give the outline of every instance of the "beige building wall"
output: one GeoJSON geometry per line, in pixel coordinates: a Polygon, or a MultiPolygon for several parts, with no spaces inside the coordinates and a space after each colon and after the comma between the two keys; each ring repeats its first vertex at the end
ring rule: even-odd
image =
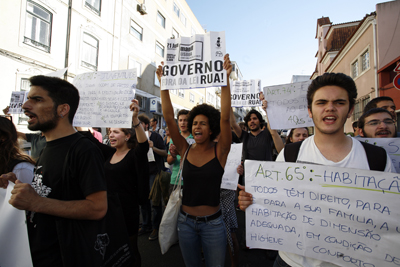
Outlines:
{"type": "MultiPolygon", "coordinates": [[[[375,16],[369,16],[363,23],[346,45],[342,49],[330,67],[326,69],[326,72],[338,72],[343,73],[352,77],[356,83],[358,94],[355,109],[356,120],[361,115],[362,109],[362,104],[363,100],[371,99],[375,97],[375,90],[377,81],[375,56],[374,35],[374,28],[375,16]],[[367,51],[369,54],[369,66],[364,70],[362,70],[362,57],[367,51]],[[356,63],[358,61],[358,74],[356,77],[352,70],[352,65],[356,63]]],[[[354,120],[354,116],[350,117],[345,124],[345,132],[353,132],[351,124],[354,120]]]]}

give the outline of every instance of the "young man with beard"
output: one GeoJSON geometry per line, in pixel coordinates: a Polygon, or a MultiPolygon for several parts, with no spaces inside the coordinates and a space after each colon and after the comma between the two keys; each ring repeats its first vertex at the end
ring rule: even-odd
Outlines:
{"type": "MultiPolygon", "coordinates": [[[[308,138],[301,143],[298,153],[297,162],[347,168],[370,169],[366,152],[360,141],[344,134],[344,125],[346,121],[351,115],[354,109],[354,105],[357,94],[356,86],[351,77],[341,73],[327,73],[316,78],[309,87],[307,92],[308,112],[315,125],[315,135],[308,138]]],[[[296,254],[282,251],[279,251],[279,255],[274,263],[274,267],[299,266],[315,267],[319,266],[332,267],[337,267],[335,264],[296,254]]],[[[252,195],[244,191],[245,187],[239,186],[242,190],[239,194],[239,204],[241,209],[245,210],[248,206],[252,204],[252,195]]],[[[300,143],[294,143],[286,146],[280,153],[276,161],[288,161],[285,157],[285,150],[289,150],[289,146],[295,146],[300,143]]],[[[388,155],[386,154],[386,161],[385,172],[395,172],[394,168],[388,155]]],[[[387,153],[381,148],[366,144],[380,152],[387,153]]]]}
{"type": "MultiPolygon", "coordinates": [[[[171,193],[173,188],[177,178],[178,180],[178,174],[180,167],[180,162],[181,156],[177,153],[175,145],[174,146],[173,141],[171,138],[170,145],[167,160],[168,164],[173,165],[170,184],[170,195],[171,193]]],[[[195,142],[193,137],[188,128],[187,118],[190,111],[183,109],[178,112],[177,118],[178,116],[178,124],[181,134],[186,140],[189,144],[191,144],[195,142]]],[[[183,185],[183,181],[180,181],[182,185],[183,185]]]]}
{"type": "Polygon", "coordinates": [[[396,137],[395,121],[394,120],[391,113],[385,109],[381,108],[374,108],[369,110],[360,117],[358,121],[359,131],[361,137],[376,138],[389,138],[396,137]]]}
{"type": "Polygon", "coordinates": [[[383,96],[372,99],[364,108],[363,113],[365,113],[369,110],[375,108],[381,108],[385,109],[390,112],[390,113],[394,120],[396,120],[396,115],[395,110],[396,112],[396,107],[392,98],[387,96],[383,96]]]}
{"type": "MultiPolygon", "coordinates": [[[[43,132],[46,138],[47,144],[37,162],[35,168],[32,186],[16,180],[9,203],[18,209],[29,211],[27,225],[33,266],[63,266],[63,252],[60,248],[56,222],[62,218],[78,220],[98,220],[104,217],[107,211],[107,197],[106,186],[103,168],[103,160],[99,150],[89,140],[81,139],[71,149],[71,144],[82,136],[72,127],[72,122],[79,103],[79,92],[73,85],[66,81],[58,78],[42,76],[35,76],[30,78],[31,88],[26,101],[22,107],[29,118],[28,123],[30,130],[43,132]],[[69,166],[74,173],[74,181],[69,183],[70,192],[76,192],[75,196],[79,197],[68,196],[66,201],[63,192],[65,188],[62,181],[63,173],[63,165],[69,150],[69,166]]],[[[80,266],[87,266],[92,264],[77,259],[80,266]]]]}

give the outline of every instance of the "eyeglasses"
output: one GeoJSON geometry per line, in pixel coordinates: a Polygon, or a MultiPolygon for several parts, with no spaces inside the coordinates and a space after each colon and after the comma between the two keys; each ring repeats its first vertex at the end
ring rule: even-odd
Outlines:
{"type": "Polygon", "coordinates": [[[392,119],[384,119],[383,121],[379,120],[372,120],[368,122],[364,123],[367,125],[372,126],[377,126],[381,124],[382,122],[386,125],[389,126],[394,124],[394,120],[392,119]]]}

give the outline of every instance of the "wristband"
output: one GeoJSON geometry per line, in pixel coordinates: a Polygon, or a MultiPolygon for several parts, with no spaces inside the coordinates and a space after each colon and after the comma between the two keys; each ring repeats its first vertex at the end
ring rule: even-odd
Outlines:
{"type": "Polygon", "coordinates": [[[137,128],[141,123],[139,120],[139,123],[137,125],[133,125],[133,128],[137,128]]]}

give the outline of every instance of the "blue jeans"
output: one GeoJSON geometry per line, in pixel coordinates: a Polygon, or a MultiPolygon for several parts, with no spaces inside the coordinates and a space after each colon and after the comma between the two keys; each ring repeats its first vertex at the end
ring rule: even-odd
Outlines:
{"type": "Polygon", "coordinates": [[[179,212],[178,221],[178,231],[179,243],[183,258],[186,266],[191,267],[202,266],[201,248],[203,248],[206,266],[209,267],[223,267],[224,265],[227,240],[226,231],[222,216],[210,221],[198,221],[189,218],[183,214],[179,212]]]}
{"type": "MultiPolygon", "coordinates": [[[[142,223],[142,228],[145,229],[153,229],[158,230],[161,222],[162,216],[162,204],[159,206],[153,206],[150,199],[149,201],[145,205],[141,205],[141,212],[143,220],[142,223]],[[153,215],[152,217],[152,213],[153,211],[153,215]]],[[[151,189],[157,174],[151,174],[149,177],[149,181],[150,189],[151,189]]]]}

